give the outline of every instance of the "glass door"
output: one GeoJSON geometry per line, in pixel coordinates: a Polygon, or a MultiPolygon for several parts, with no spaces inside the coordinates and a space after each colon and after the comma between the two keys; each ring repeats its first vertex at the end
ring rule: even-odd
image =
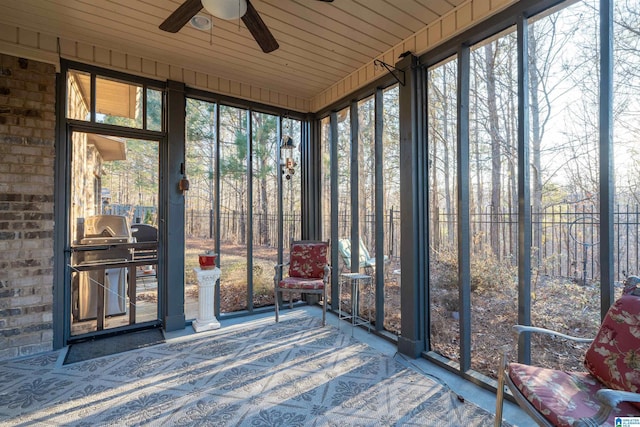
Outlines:
{"type": "Polygon", "coordinates": [[[158,237],[159,141],[134,139],[74,131],[71,135],[71,152],[69,231],[71,257],[68,295],[70,307],[70,337],[75,338],[154,324],[159,322],[158,237]]]}

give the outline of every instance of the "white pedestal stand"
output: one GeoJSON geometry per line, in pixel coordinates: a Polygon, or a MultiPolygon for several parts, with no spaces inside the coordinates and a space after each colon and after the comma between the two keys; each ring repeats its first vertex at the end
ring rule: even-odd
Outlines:
{"type": "Polygon", "coordinates": [[[198,318],[192,322],[193,329],[198,332],[220,328],[220,324],[215,316],[214,311],[215,285],[221,275],[221,271],[218,267],[208,270],[204,270],[197,266],[194,270],[197,276],[199,288],[199,294],[198,299],[199,303],[198,318]]]}

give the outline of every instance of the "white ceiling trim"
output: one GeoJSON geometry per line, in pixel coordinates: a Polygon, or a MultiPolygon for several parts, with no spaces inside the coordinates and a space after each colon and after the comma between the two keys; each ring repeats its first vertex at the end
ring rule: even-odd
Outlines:
{"type": "Polygon", "coordinates": [[[386,73],[386,69],[374,66],[374,61],[379,60],[394,66],[400,55],[405,52],[410,51],[417,56],[419,56],[472,26],[504,9],[519,0],[468,0],[425,27],[373,60],[364,65],[311,99],[311,108],[313,112],[317,112],[374,81],[386,73]]]}
{"type": "Polygon", "coordinates": [[[16,56],[53,64],[60,70],[60,58],[76,61],[163,81],[169,79],[182,82],[191,87],[248,100],[267,104],[298,112],[310,112],[310,101],[306,99],[209,74],[199,72],[186,68],[101,47],[66,39],[59,39],[60,53],[57,52],[58,40],[55,36],[6,25],[0,23],[0,52],[16,56]]]}
{"type": "MultiPolygon", "coordinates": [[[[287,8],[281,8],[278,0],[261,0],[261,13],[270,26],[281,33],[283,47],[272,55],[251,52],[257,49],[250,38],[240,37],[236,45],[215,45],[211,48],[224,60],[214,64],[196,60],[193,56],[203,35],[186,28],[179,38],[171,39],[164,33],[158,34],[154,23],[158,17],[144,13],[147,9],[163,16],[165,12],[157,12],[158,3],[135,2],[131,4],[142,9],[129,12],[145,20],[143,29],[136,30],[146,44],[124,44],[126,34],[118,33],[112,37],[113,42],[91,40],[91,34],[85,34],[83,25],[78,27],[42,29],[25,18],[26,9],[20,9],[17,4],[7,10],[7,17],[0,19],[0,52],[55,64],[59,68],[60,57],[164,81],[168,79],[182,82],[191,87],[302,112],[317,112],[336,102],[387,73],[384,68],[373,66],[376,59],[394,66],[401,53],[408,51],[420,55],[517,1],[513,0],[442,0],[438,3],[430,0],[413,0],[411,7],[403,8],[402,3],[394,4],[385,0],[369,0],[327,4],[296,0],[287,8]],[[381,53],[354,70],[355,65],[370,56],[347,58],[337,51],[350,48],[345,44],[347,19],[357,12],[368,13],[371,19],[354,19],[360,29],[354,28],[353,39],[357,31],[370,31],[371,40],[378,40],[381,53]],[[423,16],[423,23],[432,16],[450,10],[438,19],[422,27],[416,18],[399,25],[398,20],[412,10],[430,10],[429,5],[440,5],[443,9],[423,16]],[[318,58],[308,47],[317,45],[308,40],[297,43],[295,37],[316,38],[333,42],[336,53],[318,48],[318,58]],[[406,33],[419,29],[390,48],[392,26],[396,36],[400,33],[399,26],[407,25],[406,33]],[[334,22],[336,34],[320,24],[323,14],[334,22]],[[180,49],[171,51],[161,48],[163,40],[180,49]],[[299,26],[285,33],[281,26],[295,22],[299,26]],[[396,17],[391,19],[379,14],[383,9],[396,17]],[[315,62],[319,65],[318,70],[308,68],[315,62]],[[316,21],[319,25],[309,28],[308,24],[316,21]],[[55,31],[64,31],[65,35],[58,37],[55,31]],[[331,58],[344,61],[332,63],[331,58]],[[444,9],[449,4],[453,9],[444,9]]],[[[69,9],[69,15],[59,14],[57,22],[63,22],[74,13],[92,13],[92,3],[81,2],[78,9],[69,9]]],[[[111,16],[123,7],[122,0],[107,0],[111,16]]],[[[218,23],[223,38],[232,29],[233,23],[218,23]]],[[[167,13],[179,0],[162,0],[159,4],[167,4],[167,13]]],[[[98,19],[95,14],[90,14],[89,19],[98,19]]]]}
{"type": "Polygon", "coordinates": [[[56,53],[46,52],[37,48],[30,47],[11,43],[4,41],[0,41],[0,52],[8,55],[46,63],[51,64],[55,66],[56,72],[60,72],[60,58],[56,53]]]}

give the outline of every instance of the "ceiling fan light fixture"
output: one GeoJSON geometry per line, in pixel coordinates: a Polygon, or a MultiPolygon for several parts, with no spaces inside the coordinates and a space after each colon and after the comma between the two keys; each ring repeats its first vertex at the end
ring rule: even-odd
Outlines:
{"type": "Polygon", "coordinates": [[[225,20],[233,20],[238,19],[246,13],[247,9],[247,4],[246,0],[201,0],[202,7],[212,15],[225,20]]]}
{"type": "Polygon", "coordinates": [[[199,30],[208,30],[212,28],[212,24],[211,20],[208,16],[202,15],[198,14],[200,15],[196,15],[189,20],[190,24],[195,28],[199,30]]]}

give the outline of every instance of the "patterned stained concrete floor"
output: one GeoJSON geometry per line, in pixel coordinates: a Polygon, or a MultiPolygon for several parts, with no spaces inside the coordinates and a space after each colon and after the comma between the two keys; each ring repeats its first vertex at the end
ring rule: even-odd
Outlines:
{"type": "Polygon", "coordinates": [[[318,318],[301,309],[286,313],[279,325],[271,317],[224,327],[220,330],[168,339],[167,343],[119,354],[63,366],[64,350],[0,363],[0,424],[21,426],[34,425],[143,425],[344,426],[348,425],[479,426],[493,425],[493,414],[467,401],[462,401],[447,387],[414,369],[402,359],[384,353],[351,336],[350,331],[329,326],[321,328],[318,318]]]}

